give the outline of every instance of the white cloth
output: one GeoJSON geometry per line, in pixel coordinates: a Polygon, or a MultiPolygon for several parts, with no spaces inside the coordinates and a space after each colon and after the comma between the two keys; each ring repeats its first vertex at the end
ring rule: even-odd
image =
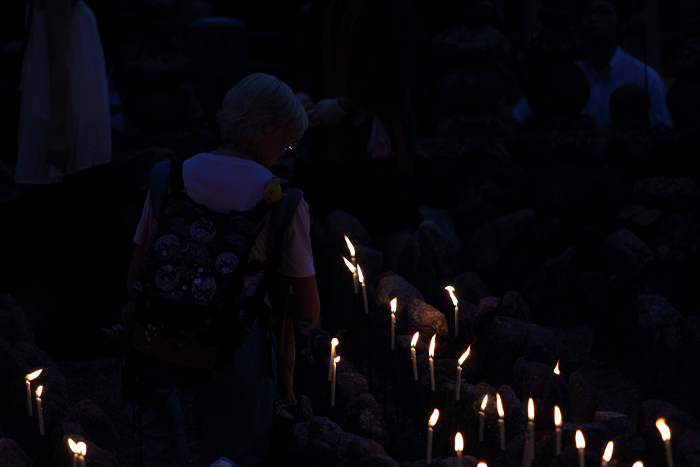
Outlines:
{"type": "Polygon", "coordinates": [[[49,60],[46,27],[46,10],[35,9],[20,80],[21,101],[18,140],[18,159],[15,176],[16,183],[45,184],[60,182],[63,176],[111,161],[111,136],[108,89],[105,63],[99,34],[95,17],[87,5],[80,0],[72,9],[69,27],[68,62],[69,72],[68,103],[76,121],[68,123],[74,133],[67,140],[75,142],[75,150],[69,161],[65,174],[61,174],[52,166],[45,162],[51,117],[49,90],[49,60]]]}
{"type": "MultiPolygon", "coordinates": [[[[591,90],[589,99],[582,112],[593,117],[599,126],[603,126],[611,121],[609,105],[610,97],[614,90],[624,84],[631,83],[636,84],[648,90],[651,105],[649,111],[650,122],[653,127],[661,123],[671,127],[671,119],[666,104],[666,88],[661,78],[655,70],[636,58],[626,53],[618,47],[608,66],[598,73],[587,60],[575,62],[585,73],[588,78],[591,90]]],[[[513,115],[521,122],[533,115],[525,96],[513,107],[513,115]]]]}
{"type": "MultiPolygon", "coordinates": [[[[251,209],[263,198],[265,184],[269,182],[273,174],[261,165],[250,160],[206,153],[200,153],[186,160],[183,165],[183,179],[187,194],[194,201],[218,212],[243,211],[251,209]]],[[[302,199],[286,233],[282,250],[282,261],[279,272],[287,277],[307,277],[315,274],[309,233],[310,227],[309,205],[302,199]]],[[[147,249],[157,230],[157,223],[152,213],[149,193],[145,202],[140,222],[133,241],[147,249]]],[[[253,246],[249,260],[265,260],[266,242],[269,218],[253,246]]],[[[262,278],[262,273],[256,277],[245,276],[244,284],[250,296],[262,278]]]]}

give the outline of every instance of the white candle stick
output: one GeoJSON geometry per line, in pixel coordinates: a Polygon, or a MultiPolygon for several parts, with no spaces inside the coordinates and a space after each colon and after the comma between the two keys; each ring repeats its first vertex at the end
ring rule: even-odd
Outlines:
{"type": "Polygon", "coordinates": [[[470,345],[466,352],[462,355],[458,361],[458,364],[456,372],[456,381],[455,398],[456,402],[460,400],[461,378],[462,368],[461,366],[469,355],[470,353],[470,345]]]}
{"type": "Polygon", "coordinates": [[[608,467],[608,463],[609,463],[612,457],[613,453],[614,445],[613,441],[609,441],[604,452],[604,454],[602,458],[601,467],[608,467]]]}
{"type": "Polygon", "coordinates": [[[500,443],[501,451],[505,451],[506,444],[505,433],[504,412],[501,400],[500,394],[497,393],[497,408],[499,419],[500,443]]]}
{"type": "Polygon", "coordinates": [[[358,263],[357,268],[360,284],[362,289],[364,308],[365,314],[368,314],[368,305],[366,287],[363,274],[360,266],[358,263]]]}
{"type": "Polygon", "coordinates": [[[462,467],[462,456],[464,445],[463,438],[460,432],[457,432],[455,436],[455,449],[457,460],[457,467],[462,467]]]}
{"type": "Polygon", "coordinates": [[[78,453],[77,462],[76,467],[85,467],[85,456],[87,452],[87,448],[85,443],[81,441],[81,442],[77,443],[78,453]]]}
{"type": "Polygon", "coordinates": [[[359,292],[358,287],[359,287],[357,271],[356,270],[357,265],[354,246],[350,241],[346,234],[344,237],[347,244],[351,257],[351,265],[353,266],[351,269],[353,273],[354,291],[356,295],[359,292]]]}
{"type": "Polygon", "coordinates": [[[458,335],[459,322],[458,309],[458,300],[454,294],[454,287],[450,286],[444,287],[449,293],[453,303],[454,307],[454,334],[456,338],[458,335]]]}
{"type": "Polygon", "coordinates": [[[348,268],[352,273],[353,277],[353,281],[355,294],[359,292],[358,286],[359,287],[356,264],[354,257],[352,257],[352,261],[347,260],[344,256],[341,255],[345,263],[348,268]]]}
{"type": "Polygon", "coordinates": [[[673,467],[673,459],[671,441],[671,434],[670,429],[665,422],[665,418],[659,418],[656,422],[656,426],[660,433],[665,444],[666,455],[668,467],[673,467]]]}
{"type": "Polygon", "coordinates": [[[332,369],[331,392],[331,407],[335,406],[335,399],[336,381],[337,365],[340,360],[340,356],[336,356],[333,361],[332,365],[332,369]]]}
{"type": "Polygon", "coordinates": [[[435,391],[434,363],[433,360],[435,344],[436,333],[431,339],[429,350],[429,369],[430,373],[431,391],[435,391]]]}
{"type": "Polygon", "coordinates": [[[37,378],[41,373],[44,369],[40,369],[26,375],[25,378],[25,385],[27,402],[28,414],[29,416],[33,416],[33,409],[31,389],[31,381],[37,378]]]}
{"type": "Polygon", "coordinates": [[[581,430],[577,430],[575,437],[576,446],[578,450],[579,456],[579,467],[585,467],[585,440],[581,430]]]}
{"type": "Polygon", "coordinates": [[[331,381],[332,373],[332,365],[336,355],[336,347],[339,343],[338,339],[334,337],[331,341],[331,351],[330,355],[329,366],[328,381],[331,381]]]}
{"type": "Polygon", "coordinates": [[[415,346],[419,337],[419,332],[416,332],[413,337],[412,341],[411,342],[411,356],[413,369],[414,381],[418,380],[417,366],[417,362],[416,351],[415,346]]]}
{"type": "Polygon", "coordinates": [[[530,445],[531,459],[535,459],[535,426],[534,419],[535,417],[534,402],[532,398],[529,398],[528,403],[528,429],[530,441],[530,445]]]}
{"type": "Polygon", "coordinates": [[[561,412],[558,406],[554,406],[555,435],[556,433],[556,455],[560,455],[562,446],[562,421],[561,412]]]}
{"type": "Polygon", "coordinates": [[[395,350],[395,332],[396,318],[397,302],[397,298],[393,298],[390,303],[391,309],[391,350],[395,350]]]}
{"type": "Polygon", "coordinates": [[[37,411],[40,435],[43,436],[44,434],[44,425],[43,416],[42,401],[41,397],[43,390],[43,386],[38,386],[36,393],[36,397],[37,411]]]}
{"type": "Polygon", "coordinates": [[[439,411],[436,407],[433,412],[429,420],[428,434],[427,445],[427,464],[430,465],[431,463],[432,448],[433,438],[433,428],[437,422],[439,415],[439,411]]]}
{"type": "Polygon", "coordinates": [[[483,399],[482,401],[481,408],[479,412],[479,442],[483,442],[484,423],[485,413],[485,409],[487,405],[488,401],[488,394],[486,394],[483,399]]]}

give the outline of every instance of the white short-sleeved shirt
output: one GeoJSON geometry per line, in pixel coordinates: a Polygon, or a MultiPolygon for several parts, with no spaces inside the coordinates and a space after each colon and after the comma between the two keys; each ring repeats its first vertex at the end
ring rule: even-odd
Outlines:
{"type": "MultiPolygon", "coordinates": [[[[633,83],[647,89],[650,100],[649,116],[651,125],[655,126],[662,123],[671,128],[671,119],[666,104],[666,89],[662,80],[656,71],[636,58],[626,53],[618,47],[608,66],[602,71],[596,71],[589,61],[585,60],[575,62],[585,73],[588,78],[590,86],[590,97],[582,112],[594,118],[599,126],[603,126],[611,121],[609,102],[613,91],[623,84],[633,83]]],[[[513,115],[521,122],[533,115],[525,96],[513,107],[513,115]]]]}
{"type": "MultiPolygon", "coordinates": [[[[263,166],[250,160],[207,153],[200,153],[186,160],[183,165],[183,179],[186,192],[192,200],[216,212],[243,211],[251,209],[263,198],[265,186],[274,175],[263,166]]],[[[302,199],[286,233],[282,250],[282,259],[279,272],[287,277],[307,277],[315,274],[309,234],[310,225],[309,205],[302,199]]],[[[148,248],[157,230],[157,222],[152,213],[149,193],[146,199],[141,218],[133,240],[137,244],[148,248]]],[[[266,242],[269,223],[269,218],[251,250],[249,261],[255,260],[264,261],[266,257],[266,242]]],[[[244,285],[251,296],[262,277],[262,273],[254,277],[246,276],[244,285]]]]}

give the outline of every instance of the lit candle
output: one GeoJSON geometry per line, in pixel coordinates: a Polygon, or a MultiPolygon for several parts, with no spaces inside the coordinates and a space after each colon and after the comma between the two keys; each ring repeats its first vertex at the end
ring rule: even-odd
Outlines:
{"type": "Polygon", "coordinates": [[[457,460],[457,467],[462,467],[462,454],[464,446],[463,439],[463,438],[460,432],[457,432],[455,436],[455,448],[457,460]]]}
{"type": "Polygon", "coordinates": [[[416,332],[413,337],[412,341],[411,342],[411,356],[413,369],[414,381],[418,380],[417,366],[417,362],[416,351],[415,346],[419,337],[419,332],[416,332]]]}
{"type": "Polygon", "coordinates": [[[337,338],[334,337],[331,341],[331,351],[330,355],[329,366],[328,381],[331,381],[332,373],[332,364],[335,358],[336,354],[336,353],[335,349],[339,342],[337,338]]]}
{"type": "Polygon", "coordinates": [[[556,435],[556,454],[559,455],[561,454],[562,441],[562,419],[561,412],[558,406],[554,406],[554,410],[555,431],[556,435]]]}
{"type": "Polygon", "coordinates": [[[347,260],[344,256],[341,255],[346,265],[353,275],[353,281],[355,293],[356,295],[359,291],[358,286],[357,269],[355,265],[355,260],[351,261],[347,260]]]}
{"type": "Polygon", "coordinates": [[[436,333],[431,339],[429,350],[429,366],[431,386],[431,391],[435,391],[434,365],[433,359],[434,353],[436,333]]]}
{"type": "Polygon", "coordinates": [[[358,277],[356,269],[357,264],[356,260],[355,251],[353,244],[350,241],[346,234],[344,237],[349,249],[351,257],[351,266],[354,266],[350,269],[353,273],[353,277],[354,289],[356,295],[359,291],[358,288],[359,284],[358,283],[358,277]]]}
{"type": "Polygon", "coordinates": [[[633,464],[633,467],[644,467],[644,465],[642,461],[638,461],[633,464]]]}
{"type": "Polygon", "coordinates": [[[505,434],[504,412],[501,400],[500,394],[497,393],[497,410],[499,418],[500,442],[501,450],[505,451],[506,443],[505,434]]]}
{"type": "Polygon", "coordinates": [[[558,360],[556,365],[553,371],[556,375],[559,375],[560,373],[559,364],[559,360],[558,360]]]}
{"type": "Polygon", "coordinates": [[[335,406],[335,393],[336,381],[337,365],[340,360],[340,356],[336,356],[333,361],[332,368],[332,378],[331,383],[332,381],[331,392],[331,406],[335,406]]]}
{"type": "Polygon", "coordinates": [[[86,442],[85,444],[83,441],[77,443],[78,454],[76,467],[85,467],[85,456],[87,452],[86,442]]]}
{"type": "Polygon", "coordinates": [[[462,355],[458,361],[458,365],[456,371],[456,381],[455,400],[460,400],[461,376],[462,368],[461,366],[469,355],[470,353],[470,345],[466,352],[462,355]]]}
{"type": "Polygon", "coordinates": [[[31,416],[33,415],[33,411],[31,389],[31,381],[37,378],[41,373],[44,369],[40,369],[26,375],[25,380],[26,393],[27,401],[28,415],[31,416]]]}
{"type": "Polygon", "coordinates": [[[578,450],[579,454],[579,467],[585,467],[585,440],[581,430],[577,430],[575,437],[576,446],[578,450]]]}
{"type": "Polygon", "coordinates": [[[608,467],[608,463],[609,463],[612,457],[613,453],[614,445],[613,441],[609,441],[604,452],[602,460],[601,467],[608,467]]]}
{"type": "Polygon", "coordinates": [[[450,286],[444,287],[449,293],[453,303],[454,307],[454,327],[455,337],[459,336],[458,335],[459,320],[458,313],[458,300],[454,294],[454,287],[450,286]]]}
{"type": "Polygon", "coordinates": [[[485,415],[485,409],[487,405],[488,401],[488,394],[486,394],[483,399],[479,413],[479,442],[483,442],[484,421],[485,415]]]}
{"type": "Polygon", "coordinates": [[[38,386],[36,393],[36,397],[37,411],[40,435],[43,436],[44,434],[44,426],[43,417],[42,402],[41,397],[43,390],[43,386],[38,386]]]}
{"type": "Polygon", "coordinates": [[[364,279],[363,273],[362,273],[360,265],[358,263],[357,268],[357,270],[362,290],[365,314],[368,314],[368,303],[367,298],[366,285],[364,279]]]}
{"type": "Polygon", "coordinates": [[[673,460],[671,442],[671,434],[670,429],[665,422],[665,418],[659,418],[656,422],[656,426],[660,433],[665,444],[666,455],[668,467],[673,467],[673,460]]]}
{"type": "Polygon", "coordinates": [[[477,465],[477,467],[488,467],[486,463],[484,462],[479,462],[477,465]]]}
{"type": "Polygon", "coordinates": [[[433,428],[437,422],[439,417],[439,411],[436,407],[433,412],[429,420],[428,434],[427,445],[427,464],[430,465],[431,463],[432,446],[433,438],[433,428]]]}
{"type": "Polygon", "coordinates": [[[391,350],[395,350],[395,334],[396,316],[397,302],[397,298],[393,298],[390,303],[391,309],[391,350]]]}
{"type": "Polygon", "coordinates": [[[530,458],[533,459],[535,458],[535,425],[534,421],[535,415],[534,402],[532,398],[529,398],[528,403],[528,429],[530,441],[530,458]]]}

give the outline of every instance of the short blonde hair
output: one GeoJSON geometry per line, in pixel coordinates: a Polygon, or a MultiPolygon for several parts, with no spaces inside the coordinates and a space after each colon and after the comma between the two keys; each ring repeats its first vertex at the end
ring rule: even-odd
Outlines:
{"type": "Polygon", "coordinates": [[[217,113],[217,119],[220,129],[223,143],[261,139],[264,135],[264,125],[269,124],[274,125],[273,133],[287,133],[292,141],[298,141],[307,130],[308,124],[306,112],[296,96],[289,86],[276,77],[262,73],[256,73],[247,76],[237,83],[224,97],[222,107],[217,113]]]}

